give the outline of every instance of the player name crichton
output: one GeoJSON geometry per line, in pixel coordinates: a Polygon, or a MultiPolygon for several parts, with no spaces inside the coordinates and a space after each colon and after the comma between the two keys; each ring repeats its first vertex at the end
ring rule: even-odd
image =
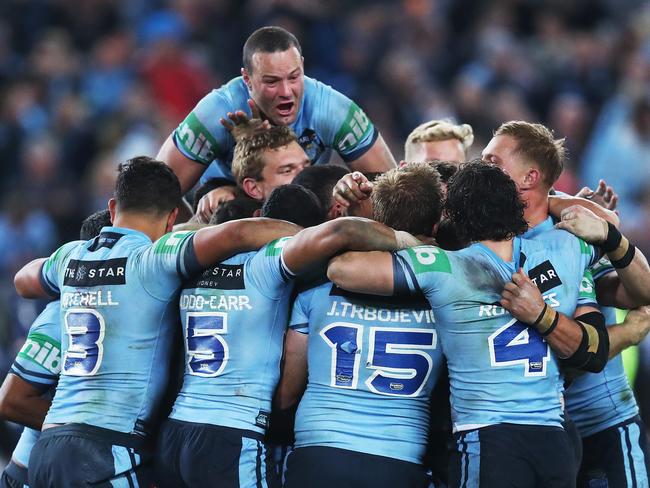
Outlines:
{"type": "Polygon", "coordinates": [[[119,305],[119,302],[113,300],[112,297],[111,291],[88,291],[64,292],[61,298],[61,307],[66,308],[76,306],[115,306],[119,305]]]}
{"type": "Polygon", "coordinates": [[[331,316],[370,321],[412,323],[435,323],[434,316],[432,310],[418,309],[389,309],[358,305],[347,302],[334,301],[330,309],[326,315],[331,316]]]}

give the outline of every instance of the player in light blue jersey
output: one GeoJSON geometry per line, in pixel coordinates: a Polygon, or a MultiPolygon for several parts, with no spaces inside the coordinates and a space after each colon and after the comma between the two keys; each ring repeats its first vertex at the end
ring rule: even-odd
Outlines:
{"type": "MultiPolygon", "coordinates": [[[[13,453],[11,461],[5,469],[0,480],[0,487],[6,488],[28,487],[28,461],[33,446],[40,435],[40,430],[51,401],[60,371],[61,355],[60,303],[56,300],[47,305],[31,326],[24,344],[16,358],[10,372],[0,389],[0,417],[26,425],[13,453]]],[[[97,236],[103,227],[110,224],[110,215],[107,209],[94,213],[84,220],[81,227],[80,238],[86,240],[97,236]]]]}
{"type": "Polygon", "coordinates": [[[164,163],[140,156],[120,166],[114,197],[108,203],[114,227],[105,227],[96,239],[65,244],[46,260],[36,260],[20,270],[15,279],[16,289],[23,297],[61,295],[62,352],[61,375],[52,404],[43,425],[43,431],[30,456],[29,481],[33,486],[92,486],[103,483],[124,486],[150,486],[149,462],[151,455],[146,446],[167,381],[167,371],[173,330],[177,327],[177,306],[175,301],[182,282],[205,267],[236,253],[257,248],[268,241],[295,233],[297,226],[281,221],[265,220],[232,222],[194,232],[169,233],[178,211],[180,188],[177,178],[164,163]]]}
{"type": "MultiPolygon", "coordinates": [[[[208,269],[199,276],[185,283],[180,298],[181,319],[185,341],[185,373],[182,387],[174,404],[170,419],[162,428],[157,451],[157,483],[163,487],[199,487],[207,485],[218,487],[250,487],[274,485],[272,467],[266,461],[267,454],[263,439],[269,424],[272,396],[280,375],[279,366],[294,276],[322,267],[330,256],[347,249],[397,249],[401,244],[393,230],[367,219],[343,218],[303,230],[293,238],[274,241],[256,252],[239,254],[208,269]]],[[[265,212],[290,219],[288,210],[279,215],[267,207],[275,203],[281,208],[287,204],[274,199],[272,195],[265,205],[265,212]]],[[[302,209],[298,208],[293,213],[299,215],[302,209]]]]}
{"type": "MultiPolygon", "coordinates": [[[[578,478],[578,486],[586,488],[596,483],[605,483],[611,487],[648,486],[648,455],[644,424],[638,415],[639,410],[624,370],[620,351],[627,346],[638,343],[648,332],[650,321],[647,310],[642,309],[631,311],[622,322],[615,308],[603,306],[602,311],[605,317],[610,338],[610,359],[603,372],[586,374],[574,378],[565,395],[567,411],[576,425],[582,441],[583,456],[578,478]],[[627,339],[630,327],[636,327],[640,336],[631,342],[627,339]]],[[[603,258],[593,269],[595,281],[613,270],[607,259],[603,258]]]]}
{"type": "MultiPolygon", "coordinates": [[[[337,486],[374,487],[429,487],[429,481],[423,461],[428,439],[429,415],[429,400],[443,360],[436,333],[435,322],[429,304],[423,296],[410,299],[364,295],[347,292],[322,279],[306,286],[294,302],[290,330],[287,334],[283,376],[277,392],[279,407],[287,408],[297,401],[305,388],[296,416],[295,429],[295,450],[288,456],[286,488],[306,486],[321,487],[337,486]]],[[[400,230],[430,237],[441,214],[441,189],[437,172],[427,164],[414,164],[387,172],[376,180],[373,192],[374,219],[400,230]]]]}
{"type": "Polygon", "coordinates": [[[40,433],[40,427],[50,404],[48,396],[52,394],[58,379],[61,363],[61,337],[59,300],[48,304],[31,326],[28,335],[7,376],[0,391],[0,417],[30,426],[25,428],[13,453],[12,458],[2,475],[0,486],[4,488],[14,488],[28,486],[27,470],[30,452],[40,433]]]}
{"type": "Polygon", "coordinates": [[[607,352],[607,336],[599,334],[595,327],[572,320],[584,271],[596,257],[594,248],[564,232],[552,250],[539,243],[513,236],[527,229],[515,184],[503,172],[489,165],[474,163],[461,168],[448,187],[446,211],[460,237],[475,243],[463,250],[449,253],[431,245],[393,253],[348,253],[331,261],[328,275],[336,284],[351,291],[381,294],[423,292],[433,307],[439,341],[448,363],[451,386],[452,413],[457,443],[450,470],[450,486],[573,486],[575,469],[567,436],[562,427],[562,382],[558,367],[559,361],[588,368],[602,368],[607,352]],[[556,295],[556,303],[544,301],[538,287],[542,283],[549,284],[556,295]]]}
{"type": "MultiPolygon", "coordinates": [[[[385,171],[395,166],[395,161],[378,131],[362,110],[350,99],[328,86],[304,76],[303,61],[299,42],[292,34],[279,27],[264,27],[252,33],[244,45],[242,75],[204,97],[161,147],[157,158],[169,164],[180,179],[183,194],[190,190],[209,165],[207,175],[232,177],[230,169],[235,141],[220,121],[229,112],[248,110],[247,101],[251,98],[271,124],[289,126],[298,137],[298,141],[313,164],[328,163],[332,149],[353,168],[362,171],[385,171]]],[[[216,198],[208,207],[209,214],[217,207],[216,198]]],[[[212,198],[210,193],[205,198],[212,198]]]]}

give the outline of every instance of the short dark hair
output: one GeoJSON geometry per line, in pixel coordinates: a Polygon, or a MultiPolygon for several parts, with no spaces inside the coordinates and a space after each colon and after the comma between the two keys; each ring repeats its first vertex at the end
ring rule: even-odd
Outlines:
{"type": "Polygon", "coordinates": [[[220,177],[211,178],[204,183],[199,186],[194,193],[192,205],[193,213],[196,213],[200,199],[204,196],[211,191],[221,187],[228,186],[236,187],[236,185],[233,181],[226,178],[220,177]]]}
{"type": "Polygon", "coordinates": [[[521,199],[515,183],[506,173],[497,166],[475,160],[461,166],[448,185],[445,209],[456,235],[460,241],[469,243],[484,240],[502,241],[513,237],[526,231],[528,226],[524,216],[525,205],[521,199]]]}
{"type": "Polygon", "coordinates": [[[130,159],[125,163],[120,164],[118,168],[118,175],[115,187],[114,196],[119,211],[130,211],[150,213],[158,215],[170,212],[179,206],[181,195],[180,183],[171,168],[164,163],[147,156],[140,156],[130,159]]]}
{"type": "Polygon", "coordinates": [[[243,197],[240,197],[221,203],[213,213],[208,224],[219,224],[230,221],[253,217],[256,210],[260,209],[263,203],[261,202],[247,196],[243,197]]]}
{"type": "Polygon", "coordinates": [[[277,186],[271,193],[262,208],[261,216],[266,217],[287,220],[303,227],[309,227],[317,225],[325,221],[325,211],[321,206],[315,194],[311,191],[301,186],[293,184],[277,186]]]}
{"type": "Polygon", "coordinates": [[[243,67],[250,73],[252,73],[252,58],[255,53],[260,52],[269,53],[278,52],[282,52],[294,47],[302,54],[301,47],[296,37],[288,31],[280,27],[274,26],[266,26],[255,31],[249,36],[244,45],[243,50],[243,67]]]}
{"type": "Polygon", "coordinates": [[[329,164],[325,165],[318,165],[306,167],[293,179],[292,183],[299,185],[312,191],[317,197],[323,209],[329,210],[332,205],[332,191],[337,182],[344,176],[349,173],[348,169],[342,166],[334,164],[329,164]]]}
{"type": "Polygon", "coordinates": [[[400,168],[394,168],[386,172],[375,180],[371,197],[373,205],[373,219],[393,228],[418,235],[431,235],[434,225],[439,221],[442,210],[442,192],[438,172],[432,167],[426,163],[409,163],[400,168]]]}
{"type": "Polygon", "coordinates": [[[428,163],[439,172],[441,183],[447,184],[452,177],[457,173],[458,169],[458,164],[453,162],[445,161],[433,161],[435,162],[428,163]]]}
{"type": "Polygon", "coordinates": [[[100,234],[102,227],[111,226],[111,221],[109,209],[105,209],[94,213],[87,217],[82,223],[80,230],[80,240],[90,240],[100,234]]]}

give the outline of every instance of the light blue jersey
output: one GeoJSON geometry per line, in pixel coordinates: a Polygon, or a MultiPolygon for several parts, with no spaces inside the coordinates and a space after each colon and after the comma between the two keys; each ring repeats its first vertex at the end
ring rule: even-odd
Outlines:
{"type": "MultiPolygon", "coordinates": [[[[623,365],[622,356],[620,354],[609,360],[601,373],[586,373],[574,379],[565,394],[567,411],[579,430],[581,437],[586,437],[597,433],[628,420],[639,414],[639,410],[632,389],[629,384],[623,365]]],[[[595,281],[613,270],[607,258],[603,258],[592,269],[595,281]]],[[[612,307],[600,307],[607,325],[617,324],[616,309],[612,307]]]]}
{"type": "Polygon", "coordinates": [[[448,364],[451,392],[452,419],[455,431],[463,431],[500,423],[561,426],[563,385],[555,355],[539,333],[516,319],[500,305],[501,292],[515,271],[521,267],[539,288],[547,303],[558,311],[571,316],[578,302],[580,286],[585,270],[595,259],[595,249],[567,232],[558,232],[555,239],[540,243],[518,237],[513,240],[513,262],[505,262],[484,245],[477,243],[459,251],[447,252],[432,246],[422,246],[394,253],[395,292],[399,294],[422,292],[428,299],[436,316],[438,336],[448,364]]]}
{"type": "Polygon", "coordinates": [[[170,417],[177,420],[216,425],[264,433],[268,426],[272,396],[279,378],[283,341],[288,322],[289,304],[293,281],[282,262],[281,249],[288,238],[282,238],[268,244],[259,251],[239,254],[205,271],[197,278],[185,284],[180,297],[180,307],[185,343],[185,369],[183,385],[176,400],[170,417]]]}
{"type": "MultiPolygon", "coordinates": [[[[294,122],[288,126],[297,134],[299,143],[313,164],[324,164],[328,162],[333,148],[345,162],[351,162],[362,156],[374,143],[378,135],[374,126],[362,110],[351,100],[329,86],[309,77],[304,77],[304,92],[299,112],[294,122]]],[[[220,123],[220,118],[226,117],[227,112],[234,112],[238,110],[251,114],[247,102],[250,96],[247,86],[241,77],[237,77],[218,89],[213,90],[205,96],[173,132],[173,140],[177,148],[188,158],[209,167],[202,177],[202,181],[219,176],[233,178],[230,170],[235,142],[232,136],[220,123]]]]}
{"type": "Polygon", "coordinates": [[[430,395],[439,374],[442,357],[437,338],[433,314],[425,297],[382,297],[354,294],[340,289],[327,281],[300,293],[294,304],[290,328],[308,334],[308,384],[296,413],[295,429],[296,447],[322,446],[338,448],[422,464],[427,442],[430,395]]]}
{"type": "Polygon", "coordinates": [[[61,247],[45,262],[42,272],[42,285],[61,297],[62,349],[62,365],[60,378],[52,405],[45,420],[46,424],[82,423],[126,433],[147,433],[150,421],[167,385],[167,372],[173,331],[178,325],[177,293],[183,280],[199,269],[193,249],[193,232],[178,232],[167,234],[154,243],[143,233],[133,229],[105,227],[99,236],[90,241],[69,243],[61,247]]]}
{"type": "MultiPolygon", "coordinates": [[[[61,364],[61,348],[60,305],[58,300],[48,304],[35,320],[29,330],[28,335],[11,368],[9,371],[45,394],[51,394],[58,380],[61,364]]],[[[40,431],[25,427],[12,455],[12,459],[27,468],[29,459],[32,448],[40,436],[40,431]]]]}

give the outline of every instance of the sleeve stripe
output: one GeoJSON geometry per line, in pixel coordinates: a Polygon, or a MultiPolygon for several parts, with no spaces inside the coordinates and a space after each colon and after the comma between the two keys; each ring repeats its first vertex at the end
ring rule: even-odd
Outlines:
{"type": "Polygon", "coordinates": [[[349,163],[358,159],[364,155],[374,144],[378,138],[379,132],[373,124],[373,132],[372,137],[370,142],[361,148],[354,150],[347,154],[340,154],[340,155],[344,162],[349,163]]]}
{"type": "Polygon", "coordinates": [[[297,324],[293,324],[289,325],[289,329],[290,329],[303,334],[307,334],[309,329],[308,324],[309,323],[301,323],[297,324]]]}
{"type": "Polygon", "coordinates": [[[422,293],[420,288],[411,268],[402,256],[394,252],[392,254],[394,274],[394,294],[402,293],[410,294],[414,292],[417,293],[422,293]],[[412,286],[410,286],[404,270],[408,273],[411,279],[412,286]]]}
{"type": "Polygon", "coordinates": [[[185,242],[183,245],[183,251],[179,253],[177,260],[177,273],[185,279],[188,279],[204,269],[198,261],[193,244],[194,234],[192,234],[185,242]]]}
{"type": "Polygon", "coordinates": [[[577,303],[577,306],[581,307],[585,306],[589,306],[594,307],[599,309],[601,307],[600,306],[597,302],[593,301],[582,302],[581,303],[580,298],[577,303]]]}
{"type": "Polygon", "coordinates": [[[41,266],[39,273],[39,281],[42,287],[46,293],[53,297],[59,297],[60,292],[57,286],[49,281],[49,280],[45,275],[43,271],[44,266],[47,261],[44,261],[41,266]]]}
{"type": "Polygon", "coordinates": [[[172,139],[175,146],[181,153],[184,156],[192,161],[197,163],[205,167],[209,166],[209,164],[206,164],[201,161],[197,159],[191,154],[186,151],[182,148],[182,145],[177,142],[177,133],[175,129],[172,135],[172,139]]]}
{"type": "Polygon", "coordinates": [[[296,276],[286,265],[284,261],[283,253],[280,253],[280,260],[279,264],[280,268],[280,272],[282,277],[285,282],[292,280],[296,276]]]}
{"type": "Polygon", "coordinates": [[[25,379],[24,375],[31,376],[44,379],[51,380],[55,383],[58,379],[58,375],[40,373],[31,371],[25,368],[16,362],[15,361],[12,365],[11,369],[14,374],[22,379],[25,379]]]}

